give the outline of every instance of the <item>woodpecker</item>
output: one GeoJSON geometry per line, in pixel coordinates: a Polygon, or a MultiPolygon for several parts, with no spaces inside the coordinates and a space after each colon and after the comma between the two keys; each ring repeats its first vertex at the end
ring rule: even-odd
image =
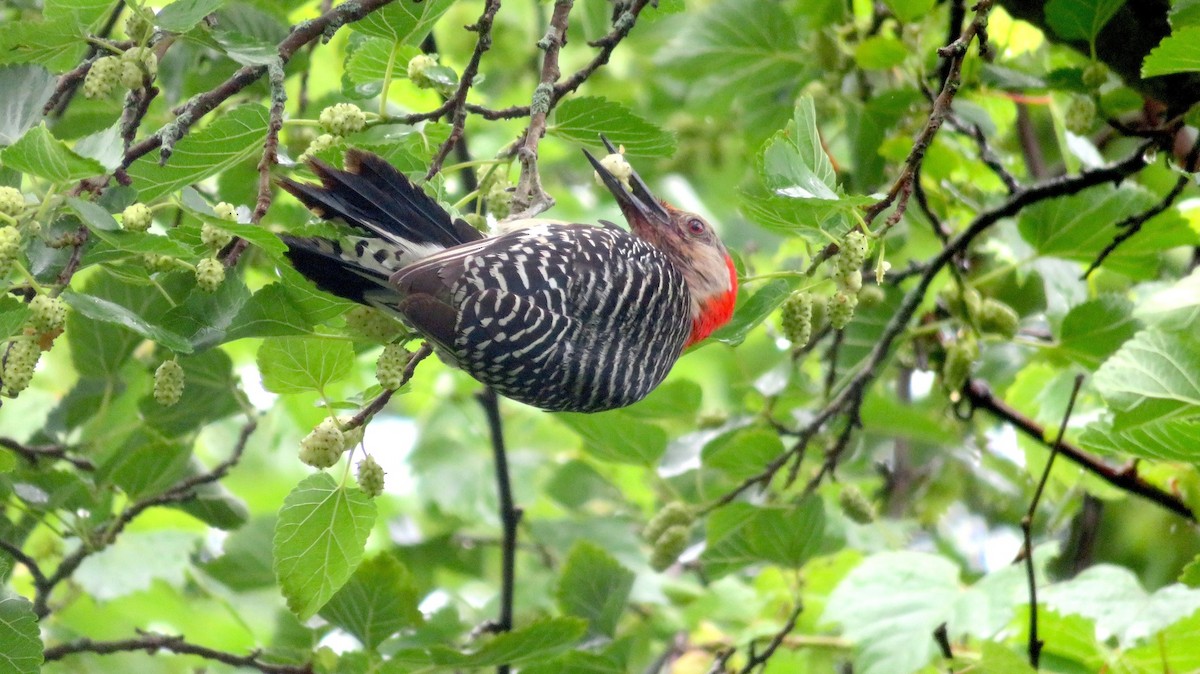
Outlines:
{"type": "Polygon", "coordinates": [[[284,236],[291,264],[324,291],[389,312],[428,338],[440,357],[506,397],[549,411],[596,412],[626,406],[642,399],[661,382],[685,348],[702,340],[732,317],[737,286],[734,265],[712,226],[701,216],[658,201],[635,171],[629,178],[628,187],[585,150],[584,154],[619,205],[633,233],[606,221],[596,225],[535,220],[491,238],[449,214],[416,185],[376,154],[350,149],[341,171],[313,158],[308,163],[321,185],[283,179],[280,184],[322,219],[344,222],[354,233],[341,240],[284,236]]]}

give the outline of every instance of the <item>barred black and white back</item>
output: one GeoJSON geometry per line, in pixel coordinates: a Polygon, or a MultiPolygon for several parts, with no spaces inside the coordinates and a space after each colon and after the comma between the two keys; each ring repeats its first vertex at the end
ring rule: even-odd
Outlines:
{"type": "Polygon", "coordinates": [[[662,381],[687,342],[691,324],[691,301],[685,279],[658,248],[612,225],[539,224],[489,238],[450,216],[404,176],[375,156],[353,151],[347,155],[347,173],[316,163],[322,187],[286,181],[282,184],[322,217],[341,220],[363,233],[344,242],[285,237],[294,266],[323,289],[345,298],[391,310],[429,338],[438,348],[439,355],[507,397],[548,410],[599,411],[624,406],[640,400],[662,381]]]}

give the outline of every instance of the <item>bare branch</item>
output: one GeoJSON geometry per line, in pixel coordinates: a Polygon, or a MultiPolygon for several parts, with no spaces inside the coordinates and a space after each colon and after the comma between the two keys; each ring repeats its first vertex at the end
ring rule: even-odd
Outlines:
{"type": "Polygon", "coordinates": [[[247,655],[241,656],[188,642],[182,635],[174,636],[143,631],[138,638],[110,641],[94,641],[86,638],[47,648],[44,653],[45,662],[58,661],[70,655],[80,653],[112,654],[121,652],[144,651],[152,655],[162,651],[186,655],[192,655],[236,667],[255,669],[266,674],[312,674],[311,664],[297,665],[276,664],[262,660],[260,651],[253,651],[247,655]]]}

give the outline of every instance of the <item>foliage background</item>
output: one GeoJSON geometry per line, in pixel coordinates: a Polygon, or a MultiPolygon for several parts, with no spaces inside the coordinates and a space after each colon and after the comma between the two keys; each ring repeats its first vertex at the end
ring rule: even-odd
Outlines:
{"type": "Polygon", "coordinates": [[[90,100],[74,91],[97,55],[132,46],[123,19],[151,6],[105,0],[10,0],[0,11],[0,184],[21,189],[27,205],[2,224],[22,233],[0,308],[5,347],[36,338],[46,350],[30,386],[0,407],[0,573],[0,672],[128,671],[402,672],[514,667],[522,672],[911,671],[1027,672],[1030,605],[1020,527],[1080,374],[1085,380],[1032,522],[1042,669],[1065,672],[1179,672],[1200,669],[1200,574],[1194,512],[1199,502],[1200,368],[1197,191],[1192,180],[1198,13],[1190,2],[1125,5],[1118,0],[982,3],[726,0],[715,2],[484,2],[352,0],[340,6],[248,0],[162,2],[147,40],[161,62],[149,88],[90,100]],[[640,405],[599,415],[550,414],[501,402],[515,500],[521,509],[510,634],[487,626],[502,611],[501,520],[487,423],[472,380],[428,358],[393,398],[373,380],[380,343],[346,325],[346,304],[322,295],[288,269],[272,231],[312,231],[305,210],[261,179],[307,173],[295,160],[312,141],[322,108],[349,100],[369,112],[369,126],[316,155],[334,162],[349,144],[377,151],[415,179],[440,166],[426,186],[449,207],[497,214],[511,184],[517,206],[554,204],[550,218],[619,220],[578,151],[606,132],[665,199],[710,216],[737,257],[743,287],[734,324],[680,360],[666,384],[640,405]],[[829,258],[853,226],[874,233],[861,304],[844,332],[817,320],[810,346],[791,345],[771,314],[797,288],[832,297],[829,258]],[[321,473],[296,460],[297,444],[324,416],[374,410],[363,445],[387,470],[386,494],[371,501],[354,484],[349,458],[321,473]],[[699,511],[677,563],[658,573],[640,529],[670,502],[699,511]],[[219,253],[228,276],[213,295],[197,289],[192,268],[212,253],[200,239],[204,222],[241,237],[219,253]],[[154,369],[175,353],[188,376],[182,402],[165,408],[152,398],[154,369]],[[64,332],[25,331],[36,294],[61,295],[70,308],[64,332]],[[971,288],[1020,315],[1017,334],[1000,329],[962,296],[971,288]],[[972,344],[979,350],[965,387],[945,386],[942,361],[972,344]],[[441,54],[432,90],[408,80],[406,63],[423,49],[441,54]],[[541,59],[568,15],[561,93],[541,59]],[[149,234],[123,230],[118,215],[135,200],[155,208],[149,234]],[[473,200],[477,172],[454,164],[497,157],[481,175],[504,182],[473,200]],[[239,205],[237,225],[213,214],[218,201],[239,205]],[[166,270],[147,253],[180,260],[166,270]]]}

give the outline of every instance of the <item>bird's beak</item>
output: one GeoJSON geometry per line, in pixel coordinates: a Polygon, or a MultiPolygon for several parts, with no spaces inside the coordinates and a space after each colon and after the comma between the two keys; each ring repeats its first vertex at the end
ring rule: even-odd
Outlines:
{"type": "MultiPolygon", "coordinates": [[[[610,190],[630,224],[639,223],[662,225],[670,224],[670,215],[661,203],[653,196],[645,183],[634,170],[629,178],[629,190],[590,153],[584,148],[583,152],[605,185],[610,190]]],[[[610,154],[616,154],[618,151],[606,137],[601,135],[601,139],[610,154]]]]}

